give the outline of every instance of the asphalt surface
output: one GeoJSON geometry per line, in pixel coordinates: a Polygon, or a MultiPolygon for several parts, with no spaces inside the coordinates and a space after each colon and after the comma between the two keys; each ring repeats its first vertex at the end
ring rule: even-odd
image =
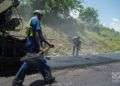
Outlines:
{"type": "MultiPolygon", "coordinates": [[[[89,55],[77,57],[76,58],[70,57],[62,57],[58,59],[59,58],[50,58],[52,59],[48,61],[48,64],[54,69],[61,69],[59,70],[53,70],[53,74],[56,78],[56,82],[49,86],[120,86],[120,58],[119,60],[120,56],[119,52],[114,54],[109,54],[93,55],[89,55]],[[64,68],[66,69],[63,69],[64,68]]],[[[50,85],[45,85],[42,78],[40,74],[34,74],[30,75],[27,75],[25,79],[24,85],[27,86],[48,86],[50,85]]],[[[0,86],[11,86],[12,81],[14,78],[14,76],[10,76],[12,77],[0,77],[0,86]]]]}
{"type": "MultiPolygon", "coordinates": [[[[114,73],[120,73],[120,63],[111,63],[113,64],[109,64],[98,66],[92,66],[85,68],[77,68],[79,67],[75,68],[76,67],[72,68],[68,68],[66,69],[53,71],[53,74],[56,78],[56,82],[51,85],[45,85],[43,82],[43,80],[40,74],[35,74],[26,76],[24,83],[24,86],[120,86],[120,78],[119,76],[115,78],[113,74],[114,73]]],[[[12,77],[1,77],[0,80],[0,86],[11,86],[12,81],[14,77],[14,76],[12,77]]]]}

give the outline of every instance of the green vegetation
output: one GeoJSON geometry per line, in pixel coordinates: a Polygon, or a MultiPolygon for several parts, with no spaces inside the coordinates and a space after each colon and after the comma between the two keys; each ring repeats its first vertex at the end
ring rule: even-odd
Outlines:
{"type": "MultiPolygon", "coordinates": [[[[53,24],[49,24],[47,27],[54,29],[54,30],[58,28],[60,29],[59,31],[55,33],[56,35],[63,32],[62,30],[64,30],[72,31],[71,28],[62,27],[62,22],[64,22],[64,25],[72,25],[74,22],[75,24],[75,25],[78,29],[77,31],[82,38],[83,38],[84,42],[82,45],[82,47],[81,51],[83,51],[83,52],[91,49],[92,53],[94,48],[95,53],[96,52],[104,52],[119,51],[120,49],[120,33],[115,31],[113,30],[115,29],[111,29],[100,24],[99,19],[99,15],[97,10],[92,7],[85,7],[82,3],[83,0],[24,0],[22,6],[21,4],[21,9],[23,10],[27,8],[25,7],[31,7],[31,10],[38,9],[44,9],[46,11],[47,17],[47,21],[51,21],[49,22],[53,24]],[[70,17],[69,13],[71,10],[75,10],[79,11],[79,19],[77,20],[71,19],[68,20],[66,19],[70,17]],[[67,18],[64,20],[60,19],[59,19],[56,17],[59,14],[63,14],[62,15],[67,18]],[[51,15],[53,15],[54,16],[52,18],[51,15]],[[49,16],[51,18],[48,18],[49,16]],[[59,24],[57,23],[60,22],[59,24]],[[69,22],[70,24],[68,24],[69,22]],[[26,2],[28,3],[25,3],[26,2]],[[67,21],[67,24],[66,22],[67,21]],[[71,22],[72,20],[72,23],[71,22]],[[77,21],[77,24],[76,22],[77,21]],[[53,23],[54,22],[56,23],[53,23]]],[[[54,36],[54,35],[47,32],[47,31],[45,32],[49,34],[48,38],[50,36],[52,36],[53,39],[62,40],[69,44],[69,42],[67,38],[67,36],[66,36],[61,39],[62,38],[58,38],[63,36],[54,36]]],[[[68,50],[70,49],[71,45],[69,46],[65,46],[61,41],[61,45],[64,46],[61,50],[57,50],[58,49],[60,49],[60,47],[56,49],[56,51],[57,52],[63,52],[64,54],[65,47],[67,51],[68,50]]],[[[64,33],[60,35],[64,35],[63,34],[67,35],[67,33],[64,33]]],[[[25,16],[24,13],[24,11],[20,11],[23,12],[23,16],[25,16]]],[[[56,44],[58,43],[56,42],[55,42],[56,44]]]]}
{"type": "Polygon", "coordinates": [[[80,16],[79,17],[84,21],[90,24],[94,24],[94,25],[98,23],[99,23],[98,14],[96,9],[95,11],[95,9],[91,7],[86,7],[88,8],[84,8],[81,12],[80,10],[80,16]]]}
{"type": "Polygon", "coordinates": [[[74,9],[76,9],[81,8],[82,4],[81,6],[81,0],[31,0],[32,3],[33,1],[34,9],[40,8],[41,9],[45,9],[47,13],[54,13],[54,14],[58,13],[62,13],[69,12],[69,10],[74,9]]]}
{"type": "Polygon", "coordinates": [[[98,33],[98,34],[102,39],[103,42],[108,46],[110,51],[116,51],[120,50],[120,44],[119,46],[120,42],[120,33],[113,30],[114,29],[108,29],[110,28],[103,27],[98,33]]]}
{"type": "Polygon", "coordinates": [[[120,51],[120,44],[119,46],[120,42],[120,33],[115,31],[112,29],[105,27],[101,26],[100,30],[96,32],[97,31],[89,30],[86,32],[87,38],[87,40],[89,40],[88,44],[90,44],[88,45],[93,44],[90,46],[95,46],[95,51],[98,52],[109,52],[120,51]]]}

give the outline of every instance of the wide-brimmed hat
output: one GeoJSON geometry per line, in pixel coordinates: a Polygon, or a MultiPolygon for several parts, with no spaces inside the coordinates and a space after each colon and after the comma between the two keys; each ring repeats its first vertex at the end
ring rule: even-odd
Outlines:
{"type": "Polygon", "coordinates": [[[32,13],[35,14],[44,15],[45,11],[44,13],[44,10],[36,10],[32,13]]]}

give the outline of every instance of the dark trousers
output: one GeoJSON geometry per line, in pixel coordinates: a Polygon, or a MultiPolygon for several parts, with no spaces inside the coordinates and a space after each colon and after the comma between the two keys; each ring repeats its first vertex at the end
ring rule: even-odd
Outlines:
{"type": "Polygon", "coordinates": [[[73,56],[79,56],[80,46],[73,46],[73,56]]]}
{"type": "MultiPolygon", "coordinates": [[[[48,77],[52,77],[51,71],[49,66],[47,64],[45,60],[43,59],[40,60],[39,59],[35,65],[38,70],[42,75],[44,79],[48,77]]],[[[32,64],[28,63],[30,62],[25,61],[25,63],[24,61],[21,67],[17,73],[15,77],[15,80],[18,81],[22,81],[23,82],[26,74],[29,70],[29,68],[30,68],[32,64]]]]}

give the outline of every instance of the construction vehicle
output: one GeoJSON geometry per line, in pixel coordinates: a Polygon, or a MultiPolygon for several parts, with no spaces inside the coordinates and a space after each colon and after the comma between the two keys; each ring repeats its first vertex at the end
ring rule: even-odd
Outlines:
{"type": "Polygon", "coordinates": [[[17,27],[20,23],[20,18],[14,17],[12,16],[13,12],[13,10],[15,7],[16,9],[19,4],[19,1],[17,0],[0,0],[0,30],[3,34],[5,31],[12,29],[16,29],[14,28],[17,27]]]}
{"type": "Polygon", "coordinates": [[[16,10],[20,3],[19,0],[0,0],[0,75],[1,75],[3,71],[4,75],[6,70],[7,71],[11,70],[11,67],[14,67],[15,69],[15,65],[18,67],[17,65],[20,65],[19,62],[20,57],[25,55],[25,52],[22,50],[25,50],[24,47],[25,49],[24,44],[24,40],[19,40],[21,39],[16,38],[9,34],[9,31],[14,30],[19,26],[21,22],[21,18],[17,16],[15,16],[14,11],[15,10],[16,10]]]}

